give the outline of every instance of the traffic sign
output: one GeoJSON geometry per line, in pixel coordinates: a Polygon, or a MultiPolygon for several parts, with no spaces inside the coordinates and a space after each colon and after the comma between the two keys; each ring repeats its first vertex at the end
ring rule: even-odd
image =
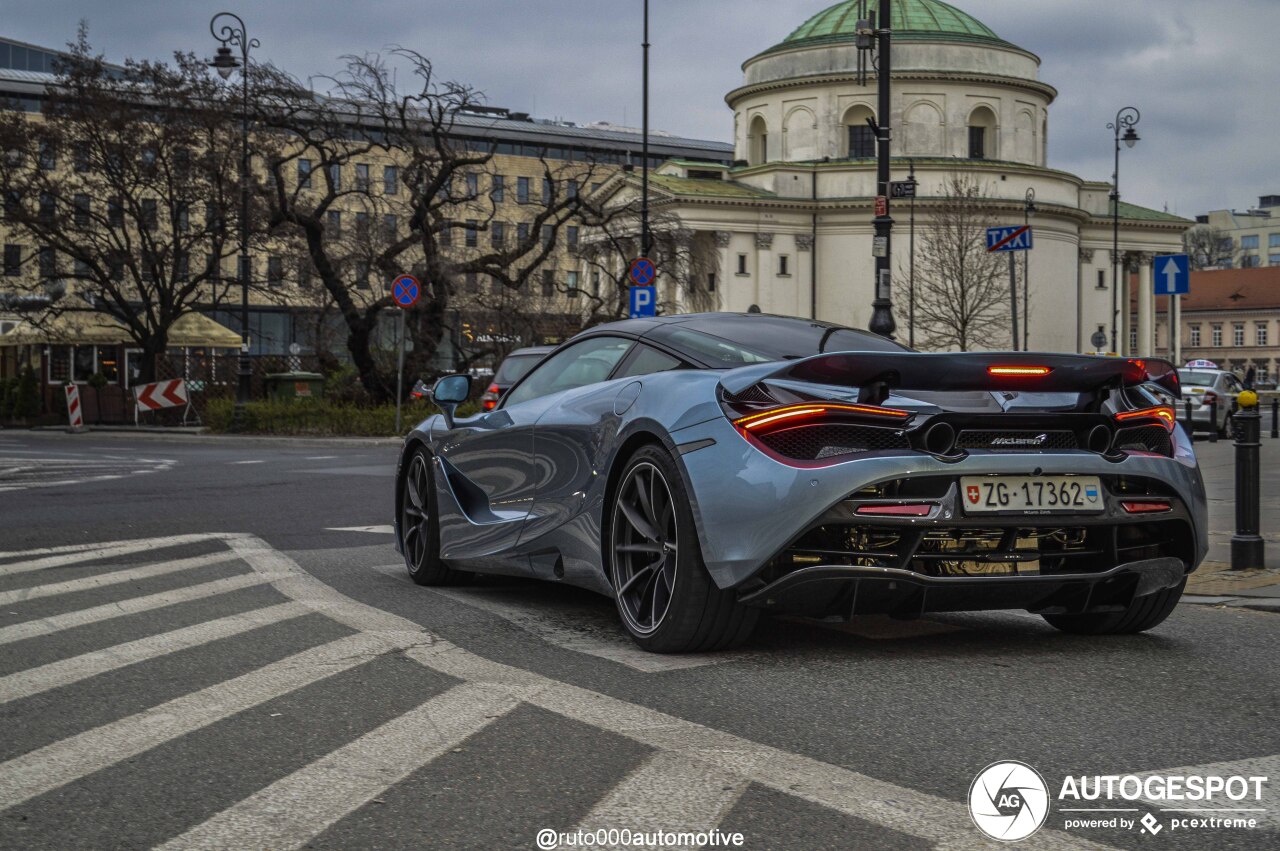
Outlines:
{"type": "Polygon", "coordinates": [[[629,267],[628,276],[633,286],[642,287],[647,287],[654,283],[656,276],[656,268],[652,260],[646,257],[642,256],[633,260],[629,267]]]}
{"type": "Polygon", "coordinates": [[[1183,253],[1175,255],[1157,255],[1154,260],[1154,291],[1156,295],[1184,295],[1189,293],[1190,281],[1189,257],[1183,253]]]}
{"type": "Polygon", "coordinates": [[[403,309],[411,308],[420,299],[420,287],[418,282],[412,275],[402,275],[393,281],[393,299],[397,305],[403,309]]]}
{"type": "Polygon", "coordinates": [[[890,184],[890,196],[894,199],[908,199],[916,197],[918,183],[914,180],[907,180],[905,181],[892,181],[890,184]]]}
{"type": "Polygon", "coordinates": [[[1095,332],[1091,337],[1091,343],[1096,351],[1101,351],[1106,344],[1108,339],[1106,333],[1100,330],[1095,332]]]}
{"type": "Polygon", "coordinates": [[[876,197],[875,202],[875,217],[884,217],[888,215],[888,197],[881,195],[876,197]]]}
{"type": "Polygon", "coordinates": [[[656,295],[654,286],[635,286],[630,289],[630,318],[652,317],[656,315],[656,295]]]}
{"type": "Polygon", "coordinates": [[[1019,226],[1005,226],[988,228],[986,232],[987,251],[992,252],[1026,251],[1033,248],[1033,238],[1031,226],[1025,225],[1019,226]]]}

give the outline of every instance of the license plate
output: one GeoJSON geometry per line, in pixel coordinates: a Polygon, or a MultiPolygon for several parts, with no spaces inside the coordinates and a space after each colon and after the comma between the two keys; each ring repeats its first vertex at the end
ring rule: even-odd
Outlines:
{"type": "Polygon", "coordinates": [[[967,514],[1007,512],[1013,513],[1100,512],[1105,508],[1100,481],[1097,476],[970,476],[960,478],[962,501],[967,514]]]}

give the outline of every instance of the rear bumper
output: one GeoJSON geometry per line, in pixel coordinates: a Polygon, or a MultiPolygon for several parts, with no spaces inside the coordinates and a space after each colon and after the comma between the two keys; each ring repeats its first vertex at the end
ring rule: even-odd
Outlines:
{"type": "Polygon", "coordinates": [[[822,565],[799,569],[739,598],[742,603],[774,612],[813,615],[837,615],[888,614],[899,617],[915,617],[926,613],[1010,609],[1022,609],[1043,614],[1121,611],[1137,598],[1180,585],[1187,573],[1185,564],[1177,558],[1159,558],[1123,564],[1102,572],[1041,575],[936,577],[902,569],[860,566],[822,565]]]}

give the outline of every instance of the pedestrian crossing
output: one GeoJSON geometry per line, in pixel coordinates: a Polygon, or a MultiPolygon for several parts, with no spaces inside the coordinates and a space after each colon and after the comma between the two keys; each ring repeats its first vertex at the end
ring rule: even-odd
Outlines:
{"type": "MultiPolygon", "coordinates": [[[[559,749],[585,748],[575,759],[607,763],[598,784],[587,771],[545,781],[568,784],[566,801],[536,803],[562,820],[539,824],[554,829],[711,830],[721,825],[753,788],[860,822],[886,847],[932,844],[958,849],[985,847],[961,802],[901,786],[474,653],[398,615],[363,603],[314,578],[287,556],[250,534],[209,534],[0,553],[0,653],[14,653],[67,631],[127,622],[145,634],[0,676],[0,718],[42,699],[98,688],[108,704],[112,677],[239,640],[259,648],[261,664],[139,709],[132,704],[107,705],[81,730],[12,754],[0,767],[0,847],[66,847],[67,824],[128,824],[129,836],[78,837],[79,844],[180,849],[325,848],[352,829],[396,831],[380,810],[386,800],[409,789],[428,809],[436,794],[463,792],[416,786],[419,778],[514,725],[520,712],[545,712],[542,728],[559,749]],[[164,612],[255,587],[271,589],[258,605],[187,625],[144,630],[164,612]],[[130,780],[129,790],[164,812],[152,821],[133,812],[112,814],[102,784],[124,783],[137,765],[163,765],[174,781],[143,790],[130,780]],[[276,632],[311,619],[334,626],[310,645],[273,651],[276,632]],[[212,779],[214,767],[254,766],[244,788],[212,779]],[[333,722],[314,730],[301,694],[316,694],[333,722]],[[556,742],[561,728],[597,731],[603,743],[590,746],[570,737],[556,742]],[[67,610],[24,616],[33,601],[69,603],[67,610]],[[181,577],[188,584],[155,592],[146,590],[157,577],[181,577]],[[100,603],[92,595],[132,591],[137,595],[100,603]],[[100,812],[80,812],[71,801],[94,801],[100,812]],[[378,694],[395,694],[394,708],[378,694]]],[[[450,775],[450,783],[477,797],[503,792],[507,771],[538,756],[517,751],[498,755],[496,776],[450,775]]],[[[1045,829],[1035,847],[1069,849],[1101,847],[1076,836],[1045,829]]],[[[408,836],[411,847],[451,847],[424,836],[408,836]]],[[[431,812],[440,831],[464,814],[431,812]]],[[[770,847],[762,837],[749,837],[749,847],[770,847]]],[[[500,831],[500,825],[478,824],[474,831],[500,831]]],[[[533,832],[514,839],[533,848],[533,832]]],[[[635,668],[632,677],[663,675],[635,668]]],[[[469,844],[485,848],[488,833],[469,844]]]]}
{"type": "Polygon", "coordinates": [[[28,454],[7,447],[0,451],[0,492],[64,486],[115,480],[171,470],[177,462],[171,459],[133,457],[82,453],[28,454]]]}

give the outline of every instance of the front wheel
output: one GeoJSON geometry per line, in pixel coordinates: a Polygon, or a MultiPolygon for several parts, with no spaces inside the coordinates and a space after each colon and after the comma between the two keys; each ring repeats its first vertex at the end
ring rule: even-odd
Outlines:
{"type": "Polygon", "coordinates": [[[1087,635],[1131,634],[1151,629],[1165,620],[1172,612],[1182,595],[1186,582],[1185,578],[1176,586],[1134,599],[1127,609],[1121,612],[1063,615],[1044,615],[1045,620],[1051,625],[1064,632],[1087,635]]]}
{"type": "Polygon", "coordinates": [[[409,576],[417,585],[436,586],[456,584],[466,579],[468,574],[450,568],[440,559],[439,520],[436,508],[432,463],[424,450],[416,449],[411,457],[402,487],[400,526],[401,544],[409,576]]]}
{"type": "Polygon", "coordinates": [[[626,629],[640,647],[656,653],[674,653],[719,650],[737,646],[748,638],[758,618],[758,611],[738,604],[734,591],[718,589],[712,581],[703,562],[691,507],[681,478],[670,456],[658,446],[644,446],[629,459],[610,504],[608,552],[618,608],[626,629]]]}

